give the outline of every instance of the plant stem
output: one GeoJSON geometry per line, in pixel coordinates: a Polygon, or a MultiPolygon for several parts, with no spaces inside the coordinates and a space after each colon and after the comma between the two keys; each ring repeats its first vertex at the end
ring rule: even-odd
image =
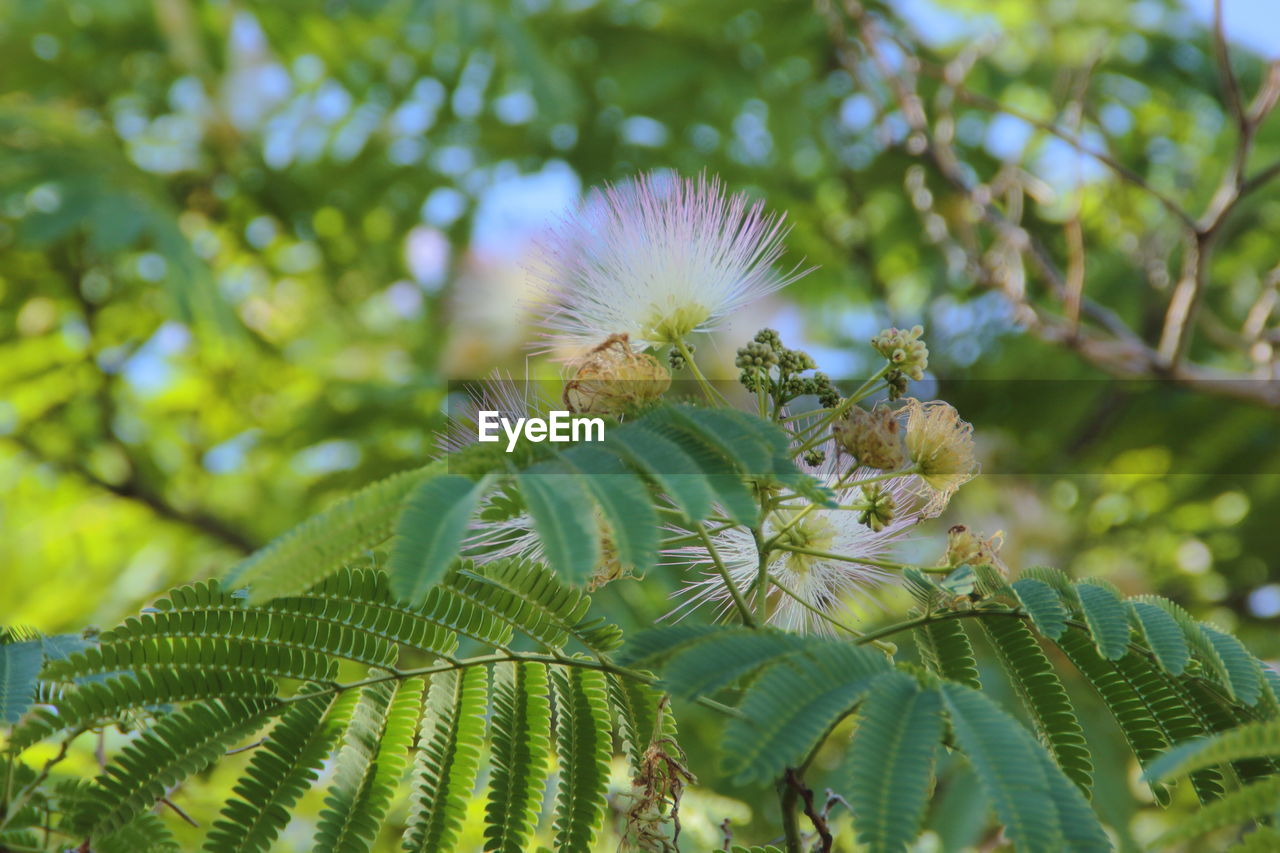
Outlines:
{"type": "Polygon", "coordinates": [[[788,853],[803,853],[803,844],[796,809],[798,794],[785,775],[777,783],[781,812],[781,817],[784,833],[784,850],[788,853]]]}
{"type": "MultiPolygon", "coordinates": [[[[66,758],[71,745],[79,736],[85,732],[86,728],[77,728],[61,742],[59,751],[45,763],[35,778],[9,803],[3,815],[0,819],[0,830],[4,829],[13,817],[19,814],[28,799],[48,777],[52,768],[66,758]]],[[[17,760],[15,755],[13,760],[17,760]]]]}
{"type": "MultiPolygon", "coordinates": [[[[770,573],[769,582],[798,603],[825,621],[857,638],[862,638],[864,634],[840,621],[804,599],[797,593],[782,583],[776,576],[770,573]]],[[[889,644],[877,641],[870,643],[888,654],[893,652],[894,648],[889,644]]]]}
{"type": "MultiPolygon", "coordinates": [[[[808,427],[800,434],[800,438],[808,439],[839,417],[852,406],[861,401],[875,389],[877,383],[892,369],[892,365],[887,362],[884,366],[861,386],[832,409],[818,421],[808,427]]],[[[812,444],[806,444],[801,451],[808,449],[812,444]]]]}
{"type": "Polygon", "coordinates": [[[757,576],[756,581],[757,611],[760,624],[766,624],[768,620],[768,591],[769,575],[767,570],[769,547],[764,543],[760,528],[756,527],[752,531],[758,554],[757,576]]]}
{"type": "Polygon", "coordinates": [[[697,526],[697,532],[706,548],[716,570],[720,575],[728,590],[742,618],[744,624],[748,627],[754,628],[756,624],[749,605],[738,589],[701,522],[697,526]]]}
{"type": "Polygon", "coordinates": [[[857,565],[863,565],[890,570],[901,570],[909,567],[899,563],[866,557],[854,557],[833,552],[796,546],[778,544],[772,547],[775,549],[827,559],[830,559],[857,565]]]}
{"type": "Polygon", "coordinates": [[[716,403],[720,405],[727,405],[727,401],[721,393],[707,380],[698,367],[688,346],[682,338],[672,344],[684,359],[687,366],[699,386],[707,396],[709,402],[716,403]]]}
{"type": "MultiPolygon", "coordinates": [[[[286,704],[324,694],[342,692],[384,682],[429,675],[441,672],[494,663],[513,662],[531,662],[567,666],[574,666],[606,672],[650,684],[656,683],[658,679],[645,673],[616,665],[603,658],[593,660],[530,652],[508,652],[504,653],[483,655],[470,658],[448,660],[425,667],[404,670],[392,669],[383,674],[347,683],[328,682],[321,690],[280,698],[280,702],[286,704]]],[[[739,710],[704,696],[699,696],[693,701],[731,716],[743,716],[739,710]]]]}
{"type": "Polygon", "coordinates": [[[940,613],[925,614],[921,616],[899,622],[865,634],[855,642],[859,644],[866,644],[901,631],[907,630],[933,622],[947,621],[953,619],[971,618],[995,615],[1004,615],[1016,617],[1022,616],[1021,611],[1012,609],[1003,610],[989,609],[976,610],[948,611],[940,613]]]}

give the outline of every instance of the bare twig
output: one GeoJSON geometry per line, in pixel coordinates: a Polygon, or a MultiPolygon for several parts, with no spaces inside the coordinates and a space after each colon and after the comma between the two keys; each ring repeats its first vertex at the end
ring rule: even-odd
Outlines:
{"type": "Polygon", "coordinates": [[[815,805],[813,792],[804,782],[797,771],[793,768],[789,768],[786,772],[786,782],[802,800],[804,814],[808,817],[819,836],[821,853],[830,853],[834,840],[826,820],[825,811],[819,811],[815,805]]]}
{"type": "MultiPolygon", "coordinates": [[[[1215,369],[1188,361],[1187,351],[1207,283],[1210,252],[1221,235],[1222,225],[1243,196],[1280,174],[1280,161],[1244,178],[1249,150],[1260,123],[1280,99],[1280,62],[1274,63],[1249,107],[1238,107],[1240,131],[1233,160],[1204,213],[1199,218],[1107,152],[1084,143],[1078,123],[1083,113],[1083,84],[1079,84],[1061,118],[1039,119],[965,88],[964,78],[980,52],[976,43],[939,68],[918,58],[920,51],[885,30],[897,27],[887,11],[867,12],[857,0],[843,0],[843,11],[830,0],[819,0],[840,63],[868,91],[886,91],[910,130],[904,145],[908,153],[924,157],[975,213],[974,221],[917,204],[931,242],[947,241],[949,266],[956,250],[966,257],[965,270],[987,286],[1001,291],[1014,303],[1015,319],[1043,340],[1070,348],[1090,363],[1116,376],[1172,380],[1188,387],[1271,407],[1280,407],[1280,386],[1262,364],[1247,374],[1215,369]],[[1061,267],[1053,252],[1022,224],[1024,195],[1041,200],[1036,180],[1014,164],[1007,164],[985,184],[953,146],[955,119],[949,108],[958,100],[1018,117],[1103,164],[1119,177],[1162,205],[1178,221],[1186,248],[1179,278],[1169,295],[1158,343],[1153,346],[1112,310],[1084,296],[1089,272],[1082,222],[1069,219],[1066,226],[1067,255],[1061,267]],[[917,87],[918,73],[939,79],[939,89],[929,111],[917,87]],[[1046,287],[1047,300],[1032,297],[1025,286],[1023,263],[1046,287]],[[895,39],[906,58],[889,63],[881,45],[895,39]],[[991,228],[990,244],[974,224],[991,228]]],[[[1264,329],[1249,355],[1254,362],[1271,360],[1269,332],[1264,329]]],[[[908,174],[909,189],[927,189],[923,175],[908,174]]],[[[1232,75],[1223,86],[1240,87],[1232,75]]],[[[931,199],[927,191],[912,197],[931,199]]],[[[1153,280],[1159,291],[1167,285],[1153,280]]]]}
{"type": "Polygon", "coordinates": [[[199,827],[199,823],[168,797],[160,797],[158,802],[170,808],[185,822],[194,827],[199,827]]]}
{"type": "Polygon", "coordinates": [[[1223,0],[1214,0],[1212,29],[1215,57],[1223,90],[1224,99],[1232,116],[1243,134],[1247,126],[1247,120],[1243,105],[1243,99],[1238,82],[1231,68],[1223,22],[1223,0]]]}

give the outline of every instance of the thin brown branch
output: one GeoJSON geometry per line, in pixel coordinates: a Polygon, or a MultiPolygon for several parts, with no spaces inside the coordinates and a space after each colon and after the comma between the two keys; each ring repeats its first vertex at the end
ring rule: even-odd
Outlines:
{"type": "MultiPolygon", "coordinates": [[[[1186,226],[1194,228],[1196,223],[1193,217],[1179,204],[1168,195],[1151,185],[1145,178],[1110,155],[1086,144],[1078,135],[1060,128],[1051,122],[1039,119],[1020,109],[1000,102],[959,85],[952,84],[959,99],[969,104],[991,112],[998,112],[1018,119],[1045,133],[1053,136],[1073,147],[1078,152],[1095,160],[1114,172],[1117,176],[1156,199],[1167,211],[1176,217],[1186,226]]],[[[925,66],[931,74],[937,72],[925,66]]]]}
{"type": "Polygon", "coordinates": [[[803,812],[809,819],[819,836],[821,853],[830,853],[834,840],[827,822],[825,812],[820,810],[816,807],[812,790],[806,785],[798,772],[793,768],[788,768],[785,777],[786,783],[799,797],[803,804],[803,812]]]}
{"type": "Polygon", "coordinates": [[[51,456],[30,439],[22,435],[4,436],[22,450],[40,462],[67,473],[73,474],[91,485],[116,496],[145,506],[161,518],[187,526],[244,554],[251,553],[259,544],[224,520],[199,510],[183,510],[169,503],[165,498],[142,483],[136,474],[131,474],[119,483],[106,480],[77,461],[51,456]]]}
{"type": "Polygon", "coordinates": [[[1212,29],[1215,58],[1226,103],[1231,114],[1243,135],[1248,123],[1243,104],[1243,97],[1237,80],[1231,68],[1229,55],[1223,23],[1223,0],[1214,0],[1212,29]]]}
{"type": "MultiPolygon", "coordinates": [[[[1014,174],[982,184],[952,146],[954,118],[949,111],[952,99],[974,94],[962,89],[968,51],[947,64],[930,118],[915,83],[921,63],[911,46],[898,42],[907,58],[900,68],[887,62],[880,46],[894,36],[883,31],[880,19],[866,11],[856,0],[845,0],[842,11],[829,0],[817,0],[826,19],[838,62],[869,92],[885,88],[909,127],[907,152],[924,157],[975,213],[972,221],[961,217],[953,226],[959,233],[943,237],[965,255],[970,273],[987,286],[1005,293],[1014,305],[1019,321],[1044,341],[1071,349],[1087,362],[1114,376],[1165,379],[1213,394],[1280,409],[1280,382],[1253,375],[1208,368],[1185,359],[1192,322],[1196,319],[1207,276],[1207,255],[1227,214],[1244,194],[1280,173],[1280,162],[1244,182],[1231,166],[1205,215],[1198,220],[1170,198],[1162,196],[1137,173],[1126,176],[1123,164],[1099,159],[1121,178],[1146,191],[1177,217],[1189,245],[1180,280],[1170,298],[1158,348],[1149,344],[1116,313],[1084,296],[1087,273],[1081,262],[1084,241],[1068,238],[1067,268],[1062,270],[1053,253],[1019,221],[1023,193],[1033,191],[1014,174]],[[1024,263],[1046,286],[1052,305],[1037,304],[1025,292],[1020,273],[1011,277],[996,274],[1003,265],[1024,263]],[[986,246],[973,225],[979,222],[995,231],[994,241],[986,246]]],[[[1241,137],[1236,160],[1243,165],[1258,122],[1280,97],[1279,70],[1269,77],[1248,111],[1250,131],[1241,137]]],[[[1027,120],[1044,131],[1065,139],[1086,155],[1095,154],[1075,134],[1050,122],[1035,120],[987,99],[984,105],[1027,120]]]]}
{"type": "Polygon", "coordinates": [[[186,812],[168,797],[161,797],[158,802],[170,808],[183,820],[190,825],[197,828],[201,825],[186,812]]]}
{"type": "Polygon", "coordinates": [[[1253,176],[1245,180],[1240,186],[1239,195],[1242,197],[1260,188],[1280,174],[1280,159],[1263,168],[1253,176]]]}

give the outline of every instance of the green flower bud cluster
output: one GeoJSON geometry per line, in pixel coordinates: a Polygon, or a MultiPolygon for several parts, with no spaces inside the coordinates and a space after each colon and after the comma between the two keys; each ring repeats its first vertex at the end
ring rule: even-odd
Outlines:
{"type": "Polygon", "coordinates": [[[869,527],[872,531],[877,532],[881,531],[893,521],[896,509],[896,503],[891,493],[880,483],[874,483],[862,488],[862,495],[865,506],[858,516],[859,522],[869,527]]]}
{"type": "Polygon", "coordinates": [[[776,406],[780,407],[799,396],[816,395],[823,407],[833,407],[839,403],[839,394],[824,373],[817,372],[808,377],[798,375],[816,369],[816,364],[810,355],[802,351],[785,348],[776,330],[762,328],[752,341],[737,350],[735,365],[741,370],[739,381],[749,392],[763,391],[773,397],[776,406]]]}
{"type": "Polygon", "coordinates": [[[928,348],[924,341],[919,340],[925,331],[922,326],[917,325],[908,330],[902,330],[891,328],[883,330],[871,340],[871,346],[893,366],[894,371],[899,372],[906,378],[918,381],[922,379],[928,364],[928,348]]]}
{"type": "MultiPolygon", "coordinates": [[[[683,369],[688,365],[684,354],[677,349],[673,348],[668,353],[668,362],[669,366],[672,371],[678,371],[683,369]]],[[[686,344],[686,348],[690,354],[695,353],[695,348],[693,344],[686,344]]]]}

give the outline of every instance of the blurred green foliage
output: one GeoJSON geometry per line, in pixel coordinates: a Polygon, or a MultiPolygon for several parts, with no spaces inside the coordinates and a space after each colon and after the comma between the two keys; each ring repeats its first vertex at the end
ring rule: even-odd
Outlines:
{"type": "MultiPolygon", "coordinates": [[[[988,532],[1005,531],[1005,562],[1107,577],[1128,593],[1158,591],[1237,632],[1263,657],[1279,657],[1280,419],[1276,409],[1146,377],[1122,383],[1065,348],[1024,333],[1027,321],[1005,298],[1019,281],[1037,299],[1036,273],[965,216],[963,199],[913,150],[908,123],[883,84],[849,73],[826,6],[696,0],[597,3],[370,0],[277,3],[173,0],[0,1],[0,397],[0,621],[55,632],[113,623],[171,583],[208,576],[349,489],[433,455],[449,379],[522,364],[522,258],[530,237],[583,188],[652,168],[713,172],[789,215],[792,254],[820,267],[753,318],[805,343],[828,373],[856,375],[862,366],[847,353],[885,325],[923,322],[935,357],[921,395],[941,385],[982,437],[986,471],[950,515],[988,532]],[[969,242],[1000,270],[985,278],[956,246],[969,242]]],[[[946,62],[990,41],[964,84],[977,95],[1067,128],[1191,211],[1210,205],[1218,175],[1238,149],[1208,28],[1175,2],[954,3],[905,4],[886,19],[900,46],[888,61],[946,62]]],[[[1178,221],[1153,195],[1033,124],[960,100],[950,129],[966,170],[1020,211],[1020,224],[1070,267],[1070,222],[1079,226],[1087,293],[1154,346],[1182,247],[1178,221]]],[[[1259,185],[1221,226],[1190,354],[1201,364],[1247,373],[1260,359],[1236,330],[1277,282],[1280,193],[1259,185]]],[[[699,786],[682,810],[693,848],[718,844],[725,817],[748,839],[756,791],[729,802],[697,734],[714,722],[678,707],[699,786]]],[[[941,850],[977,843],[988,829],[961,769],[940,786],[931,816],[941,850]]],[[[1179,813],[1158,813],[1135,784],[1095,799],[1124,848],[1155,835],[1179,813]]],[[[646,622],[678,579],[657,576],[605,589],[599,606],[646,622]]],[[[1245,163],[1251,175],[1280,159],[1280,121],[1261,125],[1245,163]]],[[[1265,59],[1233,40],[1229,59],[1245,94],[1263,85],[1265,59]]],[[[235,769],[223,768],[182,796],[195,805],[220,803],[235,769]]],[[[1119,737],[1098,708],[1086,709],[1091,737],[1119,737]]],[[[1263,313],[1255,344],[1277,339],[1275,318],[1263,313]]],[[[932,562],[942,545],[935,539],[916,546],[932,562]]]]}

